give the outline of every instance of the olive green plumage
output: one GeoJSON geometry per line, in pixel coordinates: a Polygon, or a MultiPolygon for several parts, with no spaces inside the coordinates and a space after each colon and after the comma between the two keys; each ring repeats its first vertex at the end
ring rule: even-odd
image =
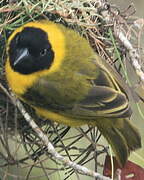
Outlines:
{"type": "Polygon", "coordinates": [[[97,126],[100,131],[108,141],[112,147],[113,150],[120,165],[124,166],[130,152],[141,147],[141,139],[137,129],[134,127],[128,119],[131,115],[131,111],[128,98],[129,90],[118,74],[113,68],[98,56],[96,54],[90,46],[87,40],[82,37],[77,33],[61,25],[46,21],[39,21],[35,22],[31,22],[16,30],[10,37],[8,41],[8,46],[7,50],[8,56],[6,63],[6,74],[9,85],[17,96],[30,105],[36,110],[38,114],[54,121],[71,126],[79,126],[84,124],[88,124],[93,126],[97,126]],[[34,39],[34,35],[39,37],[34,39]]]}

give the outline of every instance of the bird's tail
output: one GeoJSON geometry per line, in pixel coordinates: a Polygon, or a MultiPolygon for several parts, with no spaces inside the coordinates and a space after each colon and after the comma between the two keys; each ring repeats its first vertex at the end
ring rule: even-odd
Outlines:
{"type": "MultiPolygon", "coordinates": [[[[137,129],[133,126],[129,120],[120,118],[118,119],[105,119],[104,121],[109,121],[108,123],[104,123],[108,126],[106,126],[100,123],[97,126],[100,131],[107,140],[111,146],[115,154],[116,158],[121,166],[124,166],[126,162],[130,152],[135,150],[141,147],[141,138],[139,134],[137,129]]],[[[102,121],[104,120],[100,120],[102,121]]]]}

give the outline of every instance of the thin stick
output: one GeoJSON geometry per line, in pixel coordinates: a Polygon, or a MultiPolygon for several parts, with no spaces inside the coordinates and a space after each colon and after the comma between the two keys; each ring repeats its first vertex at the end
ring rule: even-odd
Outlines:
{"type": "Polygon", "coordinates": [[[29,124],[31,128],[35,131],[38,136],[42,141],[44,145],[45,146],[47,147],[47,151],[52,155],[52,157],[61,162],[64,166],[68,166],[72,168],[78,172],[78,173],[89,176],[97,178],[97,180],[112,180],[108,177],[106,177],[85,167],[78,164],[65,158],[58,153],[55,149],[51,142],[49,140],[47,136],[38,126],[35,122],[33,118],[29,115],[20,101],[12,94],[12,97],[9,93],[2,85],[1,83],[0,86],[0,87],[7,95],[12,101],[14,105],[16,105],[19,110],[25,119],[29,124]]]}
{"type": "MultiPolygon", "coordinates": [[[[132,44],[127,38],[121,30],[119,26],[118,25],[115,29],[114,33],[115,35],[122,43],[128,51],[130,56],[130,61],[135,70],[136,74],[139,76],[140,80],[144,83],[144,73],[140,64],[139,65],[140,60],[140,56],[137,49],[134,48],[132,44]]],[[[104,18],[104,19],[108,24],[112,22],[114,24],[118,24],[116,23],[117,19],[115,17],[117,16],[116,12],[111,13],[108,8],[107,10],[106,8],[107,2],[104,0],[98,0],[99,6],[100,7],[104,9],[105,9],[104,13],[102,13],[102,14],[104,18]]]]}
{"type": "Polygon", "coordinates": [[[30,115],[27,113],[22,104],[19,100],[16,100],[16,105],[18,109],[19,109],[21,113],[24,117],[25,119],[43,142],[45,146],[46,146],[48,151],[52,156],[54,158],[59,161],[66,166],[68,166],[74,169],[81,174],[94,177],[98,179],[99,180],[111,180],[111,179],[100,174],[91,170],[89,170],[89,169],[74,162],[67,159],[66,159],[57,152],[54,147],[51,143],[48,138],[44,133],[37,125],[30,115]]]}

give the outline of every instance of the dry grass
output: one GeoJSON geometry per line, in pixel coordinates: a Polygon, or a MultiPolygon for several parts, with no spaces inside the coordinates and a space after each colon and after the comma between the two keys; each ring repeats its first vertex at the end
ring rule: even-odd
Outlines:
{"type": "MultiPolygon", "coordinates": [[[[136,85],[136,87],[140,87],[137,75],[133,72],[136,79],[136,83],[132,83],[129,77],[129,68],[132,69],[131,64],[124,61],[130,57],[124,45],[114,36],[115,27],[119,27],[121,30],[132,43],[135,48],[138,48],[139,53],[143,56],[143,51],[140,44],[142,28],[138,28],[134,26],[134,22],[138,22],[139,26],[143,25],[133,17],[129,8],[124,12],[120,12],[118,8],[106,4],[105,9],[100,7],[98,3],[94,1],[75,0],[71,1],[65,0],[60,1],[58,0],[41,1],[37,0],[20,0],[16,1],[12,0],[7,1],[3,0],[0,3],[0,45],[0,81],[2,89],[0,87],[0,168],[1,166],[0,175],[4,179],[8,179],[11,177],[14,179],[66,179],[71,176],[74,179],[79,179],[82,177],[71,169],[64,167],[48,155],[46,147],[43,146],[37,135],[26,122],[11,101],[8,92],[6,94],[6,89],[8,89],[4,74],[5,48],[6,41],[9,35],[15,28],[20,26],[27,22],[43,18],[59,22],[74,29],[82,34],[89,40],[91,45],[97,53],[110,63],[122,76],[125,80],[132,85],[136,85]],[[103,13],[112,12],[114,16],[109,23],[106,22],[103,13]],[[14,172],[19,171],[19,174],[14,172]]],[[[95,171],[99,170],[102,172],[104,164],[104,159],[107,152],[107,146],[102,145],[99,141],[100,137],[99,133],[96,128],[85,127],[82,129],[73,129],[44,120],[36,116],[33,110],[25,104],[26,109],[32,116],[38,124],[48,136],[50,140],[59,153],[76,162],[82,165],[91,166],[92,163],[95,171]]],[[[144,62],[139,62],[142,67],[144,62]]]]}

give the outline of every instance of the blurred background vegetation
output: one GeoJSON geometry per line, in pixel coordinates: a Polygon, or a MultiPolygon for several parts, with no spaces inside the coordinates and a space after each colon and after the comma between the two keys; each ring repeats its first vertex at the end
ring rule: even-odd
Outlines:
{"type": "Polygon", "coordinates": [[[142,18],[144,17],[144,12],[143,11],[144,5],[144,1],[142,0],[120,0],[122,1],[116,0],[110,0],[109,2],[113,3],[114,4],[123,9],[124,9],[130,5],[130,4],[134,4],[136,11],[135,15],[142,18]]]}
{"type": "MultiPolygon", "coordinates": [[[[80,175],[70,169],[64,167],[47,154],[46,148],[41,146],[41,142],[11,102],[7,95],[0,88],[0,178],[7,180],[27,180],[31,179],[46,180],[63,180],[67,178],[74,180],[78,179],[89,180],[93,178],[80,175]]],[[[69,12],[73,6],[70,6],[68,0],[62,1],[65,11],[61,8],[56,6],[59,1],[53,1],[21,0],[17,1],[13,0],[0,0],[0,45],[1,43],[0,52],[0,83],[7,89],[3,68],[5,57],[5,42],[10,33],[17,27],[28,21],[36,19],[40,17],[58,20],[84,34],[90,41],[97,52],[101,55],[106,58],[103,54],[102,46],[92,42],[105,42],[104,38],[109,44],[108,52],[112,55],[114,50],[112,46],[111,37],[107,34],[103,32],[102,22],[98,20],[100,25],[98,31],[95,35],[98,39],[92,38],[89,33],[91,29],[86,30],[83,25],[77,26],[71,19],[75,19],[75,14],[71,13],[71,18],[65,18],[63,15],[67,16],[69,12]],[[56,7],[55,12],[60,12],[56,15],[52,15],[46,12],[53,12],[52,5],[56,7]],[[62,14],[63,18],[60,18],[62,14]]],[[[99,134],[96,128],[85,127],[76,129],[67,127],[46,121],[36,116],[32,109],[24,105],[28,111],[35,119],[38,124],[47,134],[50,140],[55,146],[57,151],[68,158],[73,160],[85,166],[102,174],[104,169],[105,157],[108,152],[108,146],[105,140],[99,134]],[[97,146],[92,146],[97,142],[97,146]]],[[[111,5],[117,8],[122,12],[129,13],[132,17],[132,22],[138,18],[144,18],[144,1],[142,0],[128,1],[110,0],[111,5]],[[128,8],[131,3],[135,5],[129,10],[128,8]],[[134,15],[133,12],[137,9],[134,15]]],[[[142,101],[138,104],[132,104],[134,113],[132,119],[139,129],[143,138],[144,143],[144,132],[143,128],[144,116],[143,112],[144,106],[142,101]]],[[[126,70],[130,81],[137,91],[144,96],[144,92],[139,83],[139,80],[129,63],[126,70]]],[[[136,36],[131,38],[136,48],[140,45],[140,53],[143,58],[143,47],[144,41],[142,27],[141,30],[137,30],[136,36]],[[140,37],[139,39],[135,37],[140,37]]],[[[144,167],[144,147],[131,155],[130,159],[137,163],[142,167],[144,167]]],[[[78,0],[70,1],[78,5],[78,0]]],[[[82,8],[79,3],[78,8],[84,12],[82,8]]],[[[132,23],[127,25],[129,29],[132,23]]],[[[118,57],[112,57],[113,61],[118,57]]],[[[121,51],[121,47],[118,49],[121,51]]]]}

